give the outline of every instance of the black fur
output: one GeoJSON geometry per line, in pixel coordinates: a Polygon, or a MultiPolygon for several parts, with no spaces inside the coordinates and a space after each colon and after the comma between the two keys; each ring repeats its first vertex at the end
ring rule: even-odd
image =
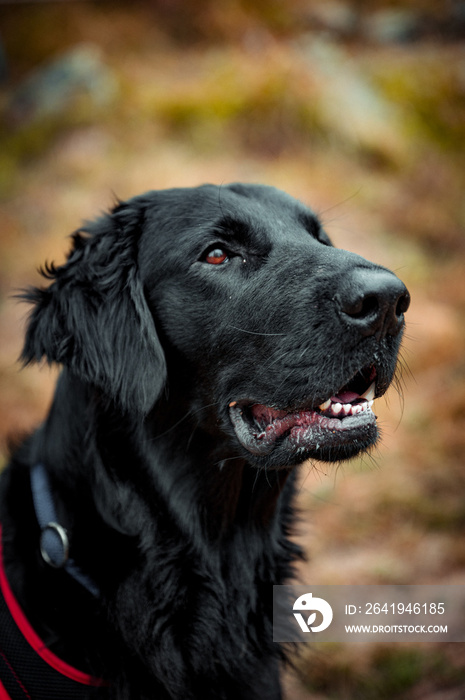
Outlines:
{"type": "Polygon", "coordinates": [[[317,406],[339,390],[364,367],[376,367],[377,394],[384,393],[394,375],[407,297],[403,287],[386,312],[395,320],[371,320],[374,293],[365,292],[359,312],[354,274],[395,276],[353,254],[333,248],[315,216],[300,203],[274,188],[246,185],[153,191],[116,206],[114,210],[74,235],[72,251],[63,267],[47,267],[48,288],[30,290],[25,298],[34,304],[23,353],[25,363],[44,359],[63,365],[53,405],[43,426],[19,449],[1,479],[0,506],[7,571],[12,587],[36,629],[50,647],[69,662],[112,682],[112,697],[122,699],[279,700],[278,666],[283,652],[272,640],[272,585],[287,582],[300,551],[289,539],[296,465],[309,457],[337,462],[373,445],[378,436],[374,424],[300,447],[279,436],[266,454],[249,451],[238,439],[231,418],[236,403],[264,404],[273,410],[300,411],[317,406]],[[29,468],[38,461],[47,466],[60,519],[70,533],[72,556],[99,586],[102,595],[96,600],[64,572],[48,568],[38,553],[39,532],[31,501],[29,468]],[[208,250],[217,247],[229,253],[223,265],[207,263],[208,250]]]}

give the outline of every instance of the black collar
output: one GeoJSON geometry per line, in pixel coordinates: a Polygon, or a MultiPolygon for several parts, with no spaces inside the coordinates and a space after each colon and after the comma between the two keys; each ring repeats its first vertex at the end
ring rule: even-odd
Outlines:
{"type": "Polygon", "coordinates": [[[31,488],[36,517],[41,529],[40,550],[42,557],[47,564],[54,568],[63,568],[95,597],[99,597],[100,593],[99,588],[91,578],[83,572],[73,559],[69,555],[69,540],[67,530],[59,523],[54,504],[47,472],[43,464],[39,463],[31,467],[31,488]]]}

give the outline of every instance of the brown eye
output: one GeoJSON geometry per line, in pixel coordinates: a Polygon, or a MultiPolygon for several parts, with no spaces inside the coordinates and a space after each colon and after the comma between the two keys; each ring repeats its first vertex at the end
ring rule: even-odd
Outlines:
{"type": "Polygon", "coordinates": [[[227,252],[220,248],[214,248],[208,252],[205,258],[206,262],[213,265],[220,265],[228,261],[229,259],[227,252]]]}

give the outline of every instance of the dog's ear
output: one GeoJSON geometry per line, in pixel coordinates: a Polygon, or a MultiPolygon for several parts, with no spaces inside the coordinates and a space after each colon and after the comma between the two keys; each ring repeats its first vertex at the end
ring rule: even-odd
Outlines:
{"type": "Polygon", "coordinates": [[[101,389],[109,397],[119,403],[124,410],[146,414],[159,396],[166,380],[166,368],[163,351],[156,334],[154,322],[145,298],[137,264],[138,240],[143,229],[144,212],[141,203],[134,200],[118,205],[111,213],[84,227],[73,235],[73,247],[65,264],[59,267],[48,265],[42,274],[53,282],[46,288],[33,288],[20,296],[35,305],[30,316],[22,358],[25,364],[45,358],[50,363],[61,363],[81,378],[101,389]]]}

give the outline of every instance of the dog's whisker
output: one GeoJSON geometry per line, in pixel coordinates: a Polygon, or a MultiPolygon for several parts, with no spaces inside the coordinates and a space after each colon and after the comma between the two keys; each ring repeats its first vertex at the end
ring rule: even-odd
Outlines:
{"type": "Polygon", "coordinates": [[[214,463],[216,467],[222,465],[220,468],[222,468],[227,462],[244,460],[244,457],[240,455],[236,455],[238,456],[233,456],[224,458],[214,463]]]}
{"type": "Polygon", "coordinates": [[[252,494],[255,490],[255,487],[259,478],[259,474],[260,474],[259,470],[256,470],[255,478],[252,487],[252,494]]]}
{"type": "Polygon", "coordinates": [[[196,424],[192,430],[186,444],[186,452],[188,452],[190,448],[194,435],[198,427],[196,424]]]}
{"type": "Polygon", "coordinates": [[[272,486],[269,479],[269,472],[267,467],[265,466],[264,472],[266,481],[267,481],[269,487],[272,488],[272,486]]]}
{"type": "Polygon", "coordinates": [[[318,215],[322,220],[326,213],[338,208],[350,201],[359,195],[361,191],[361,188],[358,188],[353,194],[349,195],[343,200],[323,210],[318,209],[318,215]]]}
{"type": "Polygon", "coordinates": [[[270,361],[264,364],[264,368],[267,369],[271,368],[273,365],[282,363],[283,360],[287,357],[289,353],[288,350],[284,350],[281,354],[274,358],[270,358],[270,361]]]}
{"type": "Polygon", "coordinates": [[[224,219],[225,215],[225,214],[222,207],[221,197],[223,185],[223,183],[219,185],[218,190],[218,206],[223,217],[224,219]]]}
{"type": "Polygon", "coordinates": [[[238,331],[241,332],[252,335],[267,337],[276,336],[284,336],[287,334],[281,333],[271,333],[252,331],[246,329],[240,328],[231,324],[228,324],[228,327],[238,331]]]}

